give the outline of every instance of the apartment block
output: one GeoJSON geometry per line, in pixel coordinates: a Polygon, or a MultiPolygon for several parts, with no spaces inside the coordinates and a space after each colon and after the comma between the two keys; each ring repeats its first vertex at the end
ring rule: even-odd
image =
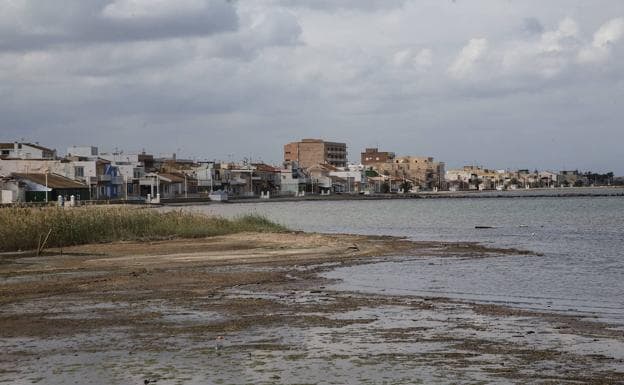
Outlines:
{"type": "Polygon", "coordinates": [[[318,139],[304,139],[298,142],[293,142],[289,143],[284,146],[284,161],[289,162],[296,161],[299,166],[306,169],[319,164],[328,164],[335,167],[347,167],[347,148],[346,143],[333,142],[329,142],[318,139]]]}

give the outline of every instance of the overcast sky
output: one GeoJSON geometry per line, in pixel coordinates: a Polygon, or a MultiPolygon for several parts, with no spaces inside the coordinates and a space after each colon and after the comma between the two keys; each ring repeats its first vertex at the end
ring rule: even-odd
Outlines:
{"type": "Polygon", "coordinates": [[[183,156],[223,160],[248,158],[281,163],[283,143],[308,136],[347,142],[351,161],[357,161],[363,148],[375,146],[402,155],[429,155],[446,162],[448,168],[472,163],[494,168],[586,169],[624,173],[624,0],[396,0],[231,0],[0,0],[0,141],[30,140],[64,151],[68,145],[92,144],[108,151],[118,148],[132,153],[144,149],[155,154],[177,152],[183,156]]]}

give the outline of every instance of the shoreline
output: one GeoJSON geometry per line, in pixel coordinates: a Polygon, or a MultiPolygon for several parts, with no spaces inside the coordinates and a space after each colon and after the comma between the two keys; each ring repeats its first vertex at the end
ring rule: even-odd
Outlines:
{"type": "Polygon", "coordinates": [[[519,250],[495,249],[472,243],[414,242],[395,237],[292,232],[286,233],[244,233],[209,238],[94,244],[51,250],[43,257],[0,256],[0,380],[63,383],[79,379],[91,383],[172,383],[239,382],[274,383],[364,380],[413,383],[415,372],[423,382],[463,382],[486,381],[616,383],[624,380],[624,332],[618,328],[569,315],[533,312],[519,309],[433,297],[370,294],[331,290],[331,282],[318,275],[335,267],[430,256],[473,258],[528,253],[519,250]]]}
{"type": "MultiPolygon", "coordinates": [[[[350,193],[341,193],[329,195],[306,195],[302,197],[286,196],[274,196],[268,199],[263,199],[256,197],[232,197],[227,201],[213,201],[206,197],[172,198],[161,198],[161,203],[146,203],[141,200],[133,200],[114,199],[84,202],[84,206],[118,205],[125,206],[148,206],[152,207],[165,206],[179,206],[213,204],[250,203],[304,202],[309,201],[347,201],[366,200],[370,201],[389,200],[434,199],[482,199],[541,198],[563,198],[586,197],[624,197],[624,186],[599,186],[597,187],[546,188],[521,189],[500,191],[494,190],[475,191],[477,190],[451,192],[449,191],[411,193],[403,194],[393,193],[385,194],[377,193],[369,195],[350,193]],[[596,190],[610,191],[612,193],[600,192],[596,190]]],[[[0,204],[0,208],[7,207],[32,207],[55,206],[56,202],[45,204],[38,202],[20,202],[22,203],[0,204]]]]}
{"type": "Polygon", "coordinates": [[[248,203],[293,202],[318,201],[345,201],[368,200],[372,201],[385,200],[428,199],[489,199],[500,198],[504,199],[519,198],[563,198],[586,197],[624,197],[624,186],[600,186],[598,187],[549,188],[522,189],[501,191],[493,190],[448,192],[450,191],[397,194],[374,194],[368,195],[347,193],[327,195],[307,195],[302,197],[284,196],[271,197],[270,199],[234,197],[224,202],[211,201],[207,198],[189,198],[161,199],[162,205],[180,205],[248,203]],[[601,192],[595,192],[599,190],[612,191],[611,193],[601,192]]]}

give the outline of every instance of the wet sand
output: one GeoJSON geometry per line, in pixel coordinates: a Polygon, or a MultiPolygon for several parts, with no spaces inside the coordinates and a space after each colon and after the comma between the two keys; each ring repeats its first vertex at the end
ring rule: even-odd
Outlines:
{"type": "Polygon", "coordinates": [[[532,312],[504,307],[414,296],[375,295],[329,290],[331,283],[318,274],[338,266],[432,256],[480,258],[504,254],[524,254],[519,250],[493,249],[467,243],[411,242],[400,238],[292,233],[271,234],[242,234],[194,240],[167,240],[146,243],[130,242],[89,245],[50,251],[39,258],[22,254],[0,256],[0,383],[80,384],[331,383],[457,383],[624,384],[624,329],[568,315],[532,312]]]}

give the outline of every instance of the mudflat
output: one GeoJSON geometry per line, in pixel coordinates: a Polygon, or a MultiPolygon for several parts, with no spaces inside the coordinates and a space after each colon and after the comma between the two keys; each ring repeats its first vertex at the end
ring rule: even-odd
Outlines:
{"type": "Polygon", "coordinates": [[[332,283],[318,274],[338,266],[434,256],[473,258],[526,253],[520,250],[492,249],[469,243],[414,242],[394,237],[289,233],[245,233],[198,239],[173,239],[150,242],[120,242],[48,250],[45,255],[9,254],[0,255],[0,383],[95,384],[316,383],[568,383],[611,384],[624,383],[624,331],[619,327],[568,315],[527,311],[500,306],[414,296],[400,296],[339,291],[332,289],[332,283]]]}

